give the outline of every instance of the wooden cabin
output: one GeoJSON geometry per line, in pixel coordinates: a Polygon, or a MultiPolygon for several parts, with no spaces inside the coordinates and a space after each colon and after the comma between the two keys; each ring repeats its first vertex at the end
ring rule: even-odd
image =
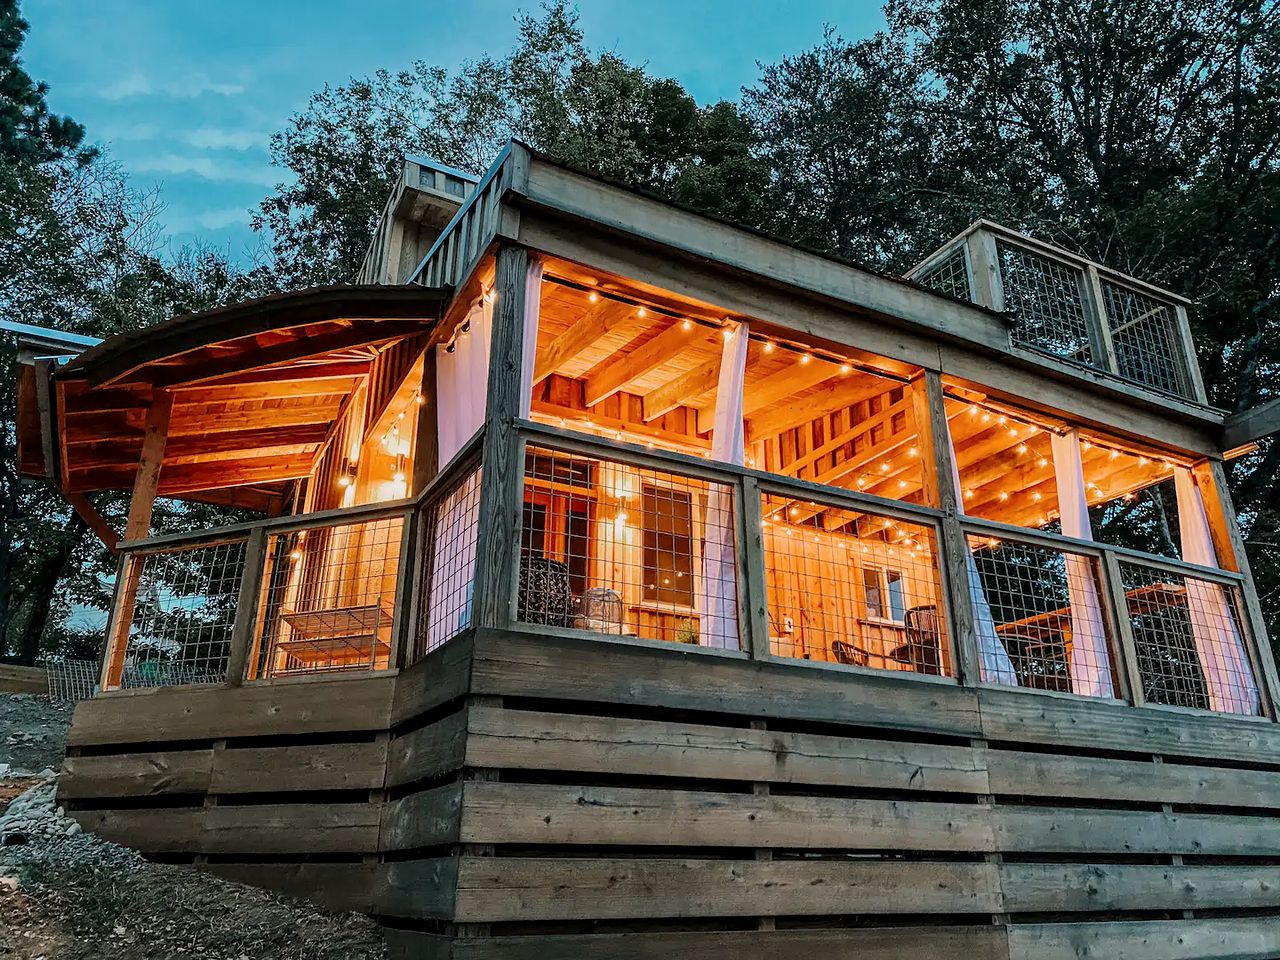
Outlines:
{"type": "Polygon", "coordinates": [[[1181,297],[982,220],[901,279],[832,260],[599,181],[512,143],[479,182],[462,187],[450,219],[405,176],[386,212],[361,285],[294,292],[183,318],[23,368],[22,470],[57,483],[96,530],[115,540],[91,500],[101,490],[133,491],[97,695],[77,709],[59,799],[86,828],[149,855],[376,915],[400,958],[896,958],[1200,960],[1280,956],[1280,687],[1224,478],[1224,460],[1251,455],[1266,416],[1232,420],[1207,403],[1181,297]],[[224,507],[227,524],[192,534],[152,536],[149,519],[156,497],[224,507]]]}

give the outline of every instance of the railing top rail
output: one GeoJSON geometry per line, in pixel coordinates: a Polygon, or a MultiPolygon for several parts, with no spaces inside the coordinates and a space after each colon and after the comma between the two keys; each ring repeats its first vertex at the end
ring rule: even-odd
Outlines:
{"type": "Polygon", "coordinates": [[[278,517],[227,525],[197,532],[165,534],[144,539],[120,542],[121,552],[152,552],[168,548],[179,549],[183,547],[246,539],[255,531],[262,530],[272,533],[364,522],[407,513],[417,504],[419,498],[407,498],[382,503],[340,508],[304,514],[278,517]]]}
{"type": "Polygon", "coordinates": [[[1125,561],[1132,561],[1152,567],[1189,576],[1233,584],[1240,584],[1244,578],[1239,573],[1191,563],[1178,559],[1161,557],[1133,549],[1015,526],[996,521],[966,515],[959,518],[966,532],[997,537],[1095,556],[1110,553],[1125,561]]]}

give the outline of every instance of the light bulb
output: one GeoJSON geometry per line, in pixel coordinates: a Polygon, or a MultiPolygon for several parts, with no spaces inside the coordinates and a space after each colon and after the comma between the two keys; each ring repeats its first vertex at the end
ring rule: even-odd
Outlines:
{"type": "Polygon", "coordinates": [[[686,331],[691,330],[693,326],[693,322],[689,319],[685,319],[682,323],[682,328],[686,331]]]}
{"type": "Polygon", "coordinates": [[[799,363],[803,364],[807,364],[811,361],[812,357],[807,353],[800,355],[799,363]]]}
{"type": "Polygon", "coordinates": [[[770,341],[766,341],[763,348],[763,352],[766,354],[770,354],[774,351],[775,347],[774,343],[770,341]]]}
{"type": "Polygon", "coordinates": [[[345,474],[339,475],[338,482],[339,486],[344,487],[344,488],[349,486],[351,481],[349,476],[345,474]]]}
{"type": "Polygon", "coordinates": [[[598,302],[599,298],[598,294],[594,292],[590,292],[588,296],[589,301],[593,303],[598,302]]]}
{"type": "Polygon", "coordinates": [[[643,307],[639,307],[637,313],[640,318],[646,317],[647,313],[646,309],[643,307]]]}
{"type": "Polygon", "coordinates": [[[299,549],[294,549],[289,555],[290,560],[293,562],[299,561],[302,557],[302,553],[299,549]]]}
{"type": "Polygon", "coordinates": [[[840,371],[842,375],[846,375],[850,373],[852,368],[850,364],[846,363],[840,366],[840,371]]]}

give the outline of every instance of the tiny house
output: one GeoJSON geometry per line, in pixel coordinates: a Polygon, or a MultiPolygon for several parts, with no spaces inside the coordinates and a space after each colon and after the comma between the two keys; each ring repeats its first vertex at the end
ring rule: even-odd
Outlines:
{"type": "Polygon", "coordinates": [[[377,916],[400,957],[695,957],[1258,958],[1280,954],[1280,738],[1277,676],[1223,471],[1258,438],[1207,403],[1181,297],[996,224],[980,220],[901,279],[831,260],[602,182],[512,143],[478,182],[424,186],[416,160],[395,189],[359,285],[278,294],[115,337],[58,362],[36,359],[23,369],[22,470],[57,483],[94,527],[112,538],[89,498],[101,490],[133,491],[97,694],[77,709],[59,798],[85,828],[158,857],[377,916]],[[157,496],[254,512],[254,519],[183,535],[151,535],[150,512],[157,496]]]}

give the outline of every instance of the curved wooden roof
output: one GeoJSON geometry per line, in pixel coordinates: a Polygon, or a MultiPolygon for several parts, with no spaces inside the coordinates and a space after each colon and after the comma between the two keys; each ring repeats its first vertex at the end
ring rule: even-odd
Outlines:
{"type": "Polygon", "coordinates": [[[448,290],[406,286],[327,286],[271,296],[172,320],[110,338],[62,366],[54,375],[60,483],[70,493],[131,487],[141,451],[148,408],[159,391],[171,393],[173,401],[160,480],[160,495],[259,507],[285,490],[288,482],[306,475],[353,393],[394,344],[418,337],[424,346],[448,301],[448,290]]]}
{"type": "Polygon", "coordinates": [[[370,336],[396,337],[428,320],[437,320],[450,294],[448,289],[370,284],[326,286],[270,295],[207,311],[177,317],[156,325],[114,336],[85,351],[61,369],[59,377],[85,379],[94,387],[120,383],[145,383],[163,388],[260,366],[275,365],[306,356],[371,343],[370,336]]]}

